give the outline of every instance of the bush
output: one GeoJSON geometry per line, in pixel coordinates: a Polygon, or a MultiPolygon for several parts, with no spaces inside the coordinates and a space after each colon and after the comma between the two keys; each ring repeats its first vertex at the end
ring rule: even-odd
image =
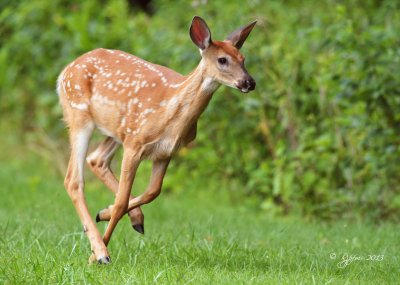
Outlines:
{"type": "Polygon", "coordinates": [[[357,217],[398,219],[400,212],[400,148],[399,144],[400,132],[400,41],[398,35],[400,28],[399,1],[321,1],[317,2],[277,1],[215,1],[205,4],[201,1],[156,1],[154,16],[128,9],[127,1],[55,1],[35,0],[4,3],[0,15],[0,92],[2,96],[0,103],[2,121],[7,120],[25,132],[43,127],[55,139],[65,131],[60,119],[61,113],[54,90],[56,77],[64,65],[86,51],[99,47],[121,49],[187,74],[198,62],[199,56],[187,33],[191,18],[196,14],[205,18],[209,24],[214,38],[221,39],[234,29],[257,18],[258,24],[243,47],[243,53],[247,56],[246,65],[257,81],[257,90],[247,96],[223,86],[215,95],[213,101],[201,119],[196,148],[188,152],[183,150],[172,165],[165,186],[174,190],[200,187],[230,191],[234,197],[257,197],[259,207],[275,213],[300,213],[305,216],[332,219],[339,217],[357,217]]]}

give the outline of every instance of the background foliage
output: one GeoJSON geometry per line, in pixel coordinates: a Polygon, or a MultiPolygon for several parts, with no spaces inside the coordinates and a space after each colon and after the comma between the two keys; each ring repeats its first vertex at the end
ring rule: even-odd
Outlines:
{"type": "Polygon", "coordinates": [[[129,6],[127,1],[72,1],[54,0],[14,1],[0,0],[0,122],[3,135],[18,136],[23,143],[41,142],[40,134],[46,134],[48,148],[61,145],[67,154],[66,133],[61,120],[61,112],[55,92],[55,81],[63,66],[84,52],[99,47],[125,50],[153,62],[168,66],[184,74],[193,69],[199,60],[198,52],[188,36],[188,28],[192,17],[197,14],[205,18],[211,28],[213,38],[222,39],[237,27],[257,19],[258,24],[243,47],[247,68],[257,82],[256,92],[246,94],[224,87],[220,88],[200,121],[197,146],[189,151],[185,149],[178,154],[168,173],[165,188],[171,191],[201,191],[205,188],[215,191],[228,191],[234,201],[244,202],[274,214],[292,213],[327,219],[342,217],[379,219],[398,219],[400,212],[400,36],[400,5],[398,1],[246,1],[154,1],[154,14],[150,15],[129,6]]]}

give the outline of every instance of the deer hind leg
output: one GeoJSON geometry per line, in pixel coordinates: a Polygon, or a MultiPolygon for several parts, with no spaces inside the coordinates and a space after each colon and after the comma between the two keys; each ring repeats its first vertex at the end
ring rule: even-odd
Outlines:
{"type": "MultiPolygon", "coordinates": [[[[94,129],[94,125],[93,122],[88,122],[82,127],[76,128],[73,124],[70,128],[70,134],[71,154],[67,172],[64,183],[66,189],[74,205],[82,223],[85,232],[89,240],[93,254],[99,263],[107,263],[110,261],[107,249],[95,224],[90,215],[86,202],[84,192],[84,179],[83,170],[85,163],[85,159],[88,146],[91,135],[94,129]]],[[[79,115],[74,118],[78,119],[79,115]]]]}
{"type": "MultiPolygon", "coordinates": [[[[115,194],[117,193],[119,184],[118,180],[115,176],[110,167],[110,164],[113,157],[120,144],[111,137],[107,137],[87,158],[87,162],[90,168],[93,172],[106,186],[109,189],[115,194]]],[[[132,227],[139,233],[144,234],[144,216],[140,208],[136,208],[133,210],[128,212],[131,222],[132,227]]],[[[96,217],[96,223],[100,220],[96,217]]],[[[130,199],[133,199],[134,197],[130,195],[130,199]]]]}
{"type": "MultiPolygon", "coordinates": [[[[155,161],[153,163],[152,173],[149,185],[145,192],[141,195],[135,198],[130,200],[125,211],[130,211],[144,204],[150,203],[152,201],[160,194],[162,185],[163,179],[165,175],[170,159],[155,161]]],[[[115,204],[105,209],[101,210],[98,215],[99,219],[103,221],[107,221],[111,219],[114,211],[115,204]]]]}

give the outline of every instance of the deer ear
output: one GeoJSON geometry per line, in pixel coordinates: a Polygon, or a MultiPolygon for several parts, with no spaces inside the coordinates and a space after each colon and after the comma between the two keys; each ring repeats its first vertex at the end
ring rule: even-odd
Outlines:
{"type": "Polygon", "coordinates": [[[227,38],[227,40],[231,42],[237,49],[240,49],[250,33],[255,25],[257,21],[255,21],[245,26],[239,28],[230,34],[227,38]]]}
{"type": "Polygon", "coordinates": [[[193,42],[197,46],[202,50],[206,49],[210,44],[211,42],[211,34],[209,29],[206,23],[201,17],[197,16],[195,16],[192,21],[192,23],[190,29],[190,36],[193,42]]]}

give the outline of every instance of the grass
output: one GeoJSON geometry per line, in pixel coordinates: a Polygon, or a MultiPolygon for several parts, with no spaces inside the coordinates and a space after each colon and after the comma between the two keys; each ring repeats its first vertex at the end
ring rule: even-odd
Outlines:
{"type": "MultiPolygon", "coordinates": [[[[7,284],[87,284],[313,284],[395,284],[400,272],[398,254],[400,247],[398,240],[398,226],[393,224],[365,225],[360,223],[348,224],[344,221],[329,223],[306,222],[296,218],[270,218],[266,212],[260,212],[232,203],[221,193],[203,189],[190,189],[185,193],[164,193],[153,203],[144,207],[146,235],[142,237],[131,229],[128,219],[124,218],[115,231],[109,247],[113,263],[107,266],[87,265],[90,248],[74,209],[63,187],[62,178],[54,172],[50,164],[34,154],[18,150],[4,144],[0,148],[0,284],[7,284]],[[337,265],[345,254],[366,258],[370,255],[384,255],[381,261],[356,260],[341,269],[337,265]]],[[[87,198],[92,214],[111,203],[112,197],[100,183],[89,177],[87,184],[87,198]]],[[[142,170],[135,189],[143,189],[147,176],[142,170]]],[[[98,225],[103,232],[106,224],[102,223],[98,225]]]]}

